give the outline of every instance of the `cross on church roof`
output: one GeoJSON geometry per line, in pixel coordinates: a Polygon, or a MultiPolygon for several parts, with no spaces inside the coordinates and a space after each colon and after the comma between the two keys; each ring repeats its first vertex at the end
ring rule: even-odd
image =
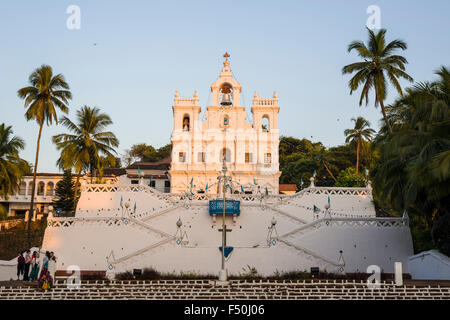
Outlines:
{"type": "Polygon", "coordinates": [[[226,61],[228,61],[228,59],[230,56],[228,52],[224,52],[226,53],[222,56],[225,57],[226,61]]]}

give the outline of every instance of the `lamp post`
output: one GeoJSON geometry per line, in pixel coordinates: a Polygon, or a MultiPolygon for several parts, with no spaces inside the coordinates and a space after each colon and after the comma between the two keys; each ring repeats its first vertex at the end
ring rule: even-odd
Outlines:
{"type": "Polygon", "coordinates": [[[227,168],[225,162],[225,156],[223,159],[223,163],[222,170],[223,176],[218,178],[222,178],[222,182],[223,182],[222,186],[223,200],[223,208],[222,233],[222,250],[221,269],[219,273],[219,280],[222,281],[226,281],[227,279],[227,272],[225,268],[225,256],[226,236],[226,232],[228,231],[232,231],[226,228],[225,220],[226,214],[226,197],[225,195],[227,184],[226,184],[228,179],[226,176],[227,168]]]}

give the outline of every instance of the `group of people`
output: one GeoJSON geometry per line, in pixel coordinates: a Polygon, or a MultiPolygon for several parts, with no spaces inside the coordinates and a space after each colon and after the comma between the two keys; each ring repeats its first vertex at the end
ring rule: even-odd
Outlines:
{"type": "Polygon", "coordinates": [[[56,269],[56,258],[53,252],[46,251],[45,255],[42,260],[42,268],[41,265],[40,255],[38,251],[34,251],[32,255],[30,250],[26,250],[25,252],[21,252],[18,257],[17,272],[17,280],[20,280],[20,276],[23,276],[23,281],[38,281],[39,287],[45,290],[50,289],[53,284],[53,281],[56,269]]]}

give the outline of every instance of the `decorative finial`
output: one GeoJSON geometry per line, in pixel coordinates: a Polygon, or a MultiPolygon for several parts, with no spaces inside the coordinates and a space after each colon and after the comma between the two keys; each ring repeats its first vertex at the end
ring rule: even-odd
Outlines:
{"type": "Polygon", "coordinates": [[[175,94],[175,98],[178,98],[179,96],[178,90],[176,90],[175,94]]]}
{"type": "Polygon", "coordinates": [[[273,98],[277,98],[277,93],[278,92],[274,91],[273,98]]]}
{"type": "Polygon", "coordinates": [[[224,67],[228,67],[230,65],[230,61],[228,61],[228,59],[230,56],[228,52],[224,52],[226,53],[222,56],[225,58],[224,65],[224,67]]]}
{"type": "Polygon", "coordinates": [[[196,99],[198,97],[198,93],[196,89],[195,91],[194,96],[196,99]]]}
{"type": "Polygon", "coordinates": [[[258,95],[257,96],[257,91],[255,91],[254,94],[254,99],[257,99],[258,95]]]}

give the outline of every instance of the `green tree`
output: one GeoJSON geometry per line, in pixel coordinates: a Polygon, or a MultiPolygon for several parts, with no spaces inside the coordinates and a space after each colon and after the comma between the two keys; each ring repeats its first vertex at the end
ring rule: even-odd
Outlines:
{"type": "Polygon", "coordinates": [[[59,212],[63,212],[68,215],[74,211],[75,193],[75,185],[73,181],[73,177],[69,168],[68,170],[64,170],[64,174],[62,179],[56,184],[55,195],[57,199],[53,201],[53,205],[55,209],[59,212]]]}
{"type": "Polygon", "coordinates": [[[19,156],[19,151],[24,149],[25,144],[21,137],[13,136],[13,131],[11,126],[6,126],[3,122],[0,126],[0,196],[7,200],[9,195],[13,194],[18,190],[19,184],[23,175],[24,174],[29,172],[29,164],[19,156]]]}
{"type": "Polygon", "coordinates": [[[399,94],[403,97],[403,92],[398,79],[402,78],[412,82],[414,79],[405,72],[405,64],[407,64],[407,59],[402,56],[394,54],[397,49],[406,50],[408,45],[403,41],[399,40],[390,41],[387,45],[385,37],[386,29],[380,29],[376,35],[372,30],[367,29],[369,34],[367,45],[360,41],[353,41],[348,47],[348,53],[355,49],[363,61],[350,64],[343,67],[342,74],[348,74],[357,73],[349,80],[350,95],[362,85],[362,89],[359,104],[361,106],[364,98],[367,106],[369,92],[373,89],[375,93],[375,108],[379,104],[388,130],[391,134],[392,130],[385,111],[384,101],[387,95],[387,85],[388,81],[392,84],[399,94]]]}
{"type": "Polygon", "coordinates": [[[125,151],[125,155],[121,158],[127,167],[135,161],[150,162],[155,162],[171,156],[172,147],[171,143],[164,146],[156,150],[153,146],[143,143],[139,143],[141,144],[136,144],[131,147],[131,149],[125,151]]]}
{"type": "Polygon", "coordinates": [[[150,154],[146,161],[153,162],[159,161],[169,157],[171,157],[172,148],[172,144],[171,143],[159,148],[154,152],[150,154]]]}
{"type": "Polygon", "coordinates": [[[361,145],[366,145],[363,143],[371,141],[375,132],[374,130],[370,128],[370,124],[367,120],[362,117],[358,117],[357,119],[353,118],[351,120],[355,122],[354,129],[345,129],[344,133],[346,137],[345,143],[351,143],[355,144],[357,149],[356,153],[357,157],[356,164],[356,175],[359,171],[359,157],[361,145]]]}
{"type": "Polygon", "coordinates": [[[94,170],[99,170],[102,176],[103,163],[101,157],[105,157],[111,160],[115,158],[116,152],[114,148],[119,146],[119,142],[113,132],[103,130],[108,126],[112,124],[110,117],[105,113],[101,113],[99,108],[95,107],[83,106],[76,114],[76,123],[72,122],[69,118],[65,117],[60,122],[70,131],[74,134],[59,134],[52,137],[53,141],[61,152],[60,158],[58,159],[57,164],[60,168],[67,169],[74,168],[77,175],[75,186],[75,196],[78,197],[79,180],[82,172],[89,170],[91,174],[91,184],[94,170]]]}
{"type": "MultiPolygon", "coordinates": [[[[38,165],[40,141],[44,124],[51,125],[54,121],[57,125],[58,121],[57,108],[64,113],[68,113],[68,102],[72,97],[69,87],[62,74],[53,75],[53,71],[51,67],[47,65],[43,65],[36,69],[29,77],[29,86],[18,89],[18,96],[25,100],[24,106],[27,108],[25,115],[27,121],[34,120],[38,123],[39,129],[33,174],[32,189],[32,195],[30,203],[30,214],[34,209],[34,197],[36,185],[36,174],[38,165]]],[[[27,227],[28,231],[28,244],[31,248],[30,228],[31,226],[31,219],[29,219],[27,227]]]]}
{"type": "Polygon", "coordinates": [[[371,173],[374,183],[374,191],[380,202],[392,210],[400,213],[405,210],[414,218],[418,216],[414,221],[424,221],[424,225],[431,226],[431,233],[434,244],[446,254],[450,254],[449,248],[450,236],[449,220],[450,186],[449,182],[450,178],[450,72],[448,68],[443,67],[436,72],[439,77],[438,81],[419,83],[406,90],[407,94],[387,109],[388,115],[393,126],[393,134],[386,134],[387,128],[382,128],[375,142],[380,150],[381,154],[379,164],[371,173]]]}
{"type": "Polygon", "coordinates": [[[338,174],[337,181],[335,184],[336,187],[364,187],[365,185],[365,179],[364,175],[360,174],[359,175],[353,167],[350,167],[343,170],[338,174]]]}
{"type": "Polygon", "coordinates": [[[0,221],[3,220],[5,220],[7,218],[8,214],[8,213],[5,207],[1,204],[0,205],[0,221]]]}

